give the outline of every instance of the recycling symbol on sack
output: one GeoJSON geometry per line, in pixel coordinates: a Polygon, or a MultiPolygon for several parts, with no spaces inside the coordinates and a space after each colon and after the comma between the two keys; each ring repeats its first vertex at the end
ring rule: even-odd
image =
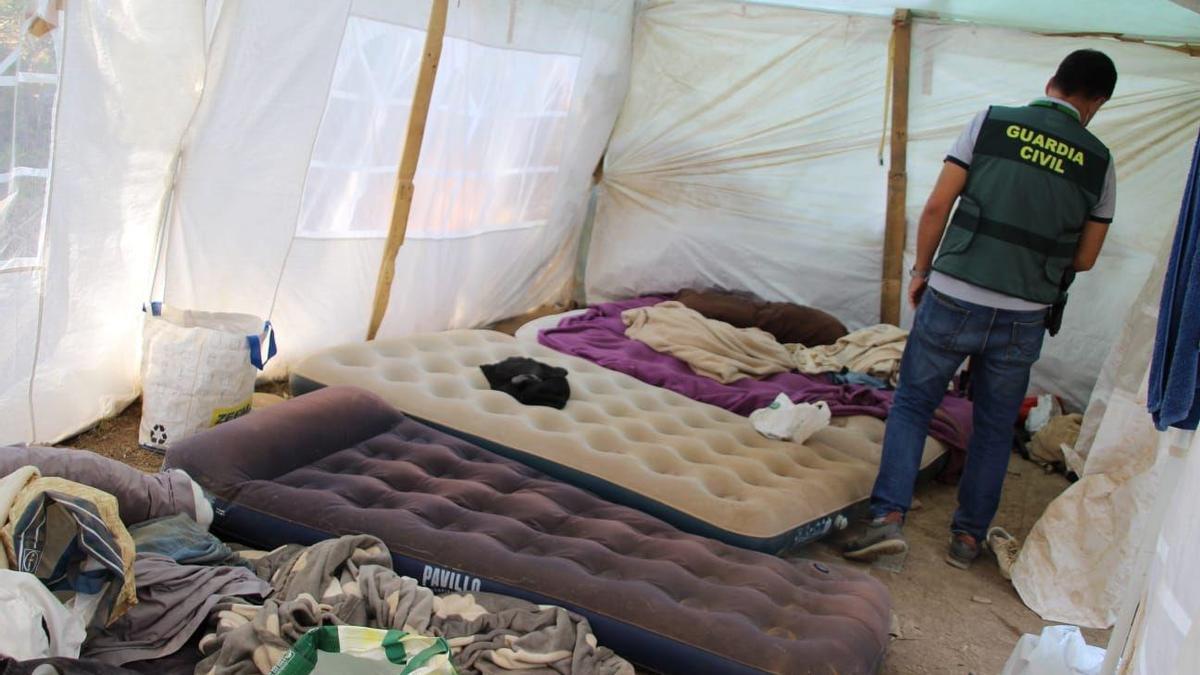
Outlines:
{"type": "Polygon", "coordinates": [[[161,424],[155,424],[150,433],[150,439],[152,443],[160,445],[167,443],[167,435],[165,427],[161,424]]]}

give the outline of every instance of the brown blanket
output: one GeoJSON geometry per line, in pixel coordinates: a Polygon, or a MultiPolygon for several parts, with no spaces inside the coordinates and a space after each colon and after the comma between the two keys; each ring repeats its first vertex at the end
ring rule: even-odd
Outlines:
{"type": "Polygon", "coordinates": [[[847,328],[835,317],[819,309],[783,302],[764,302],[749,294],[712,290],[699,291],[685,288],[676,298],[680,303],[710,319],[724,322],[738,328],[758,328],[772,334],[778,342],[786,344],[802,344],[808,347],[832,344],[848,333],[847,328]]]}

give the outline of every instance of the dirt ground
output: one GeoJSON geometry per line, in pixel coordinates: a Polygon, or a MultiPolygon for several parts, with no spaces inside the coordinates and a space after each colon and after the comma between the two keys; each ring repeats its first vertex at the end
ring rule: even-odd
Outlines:
{"type": "MultiPolygon", "coordinates": [[[[892,643],[883,672],[887,675],[993,675],[1000,672],[1022,633],[1038,634],[1047,624],[1024,605],[1010,583],[1001,577],[994,558],[986,552],[968,572],[951,567],[943,560],[949,540],[948,526],[956,503],[956,488],[930,481],[921,485],[916,494],[922,508],[911,513],[904,531],[911,547],[900,573],[856,563],[886,585],[892,596],[900,634],[892,643]]],[[[1069,485],[1061,474],[1046,474],[1039,466],[1013,455],[1000,509],[994,522],[1022,541],[1049,503],[1069,485]]],[[[832,544],[821,544],[806,553],[811,557],[828,561],[840,560],[832,544]]],[[[1110,630],[1083,630],[1089,644],[1106,647],[1110,630]]]]}
{"type": "MultiPolygon", "coordinates": [[[[948,524],[955,505],[955,488],[930,481],[919,487],[917,494],[922,507],[911,514],[905,531],[911,548],[900,572],[859,565],[886,585],[892,596],[900,634],[892,644],[883,671],[884,675],[994,675],[1000,671],[1022,632],[1038,634],[1046,623],[1024,606],[1010,584],[999,575],[994,559],[986,554],[968,572],[951,568],[943,559],[948,539],[948,524]]],[[[1045,473],[1037,466],[1014,455],[1006,481],[1001,508],[995,522],[1022,540],[1049,502],[1069,485],[1062,475],[1045,473]]],[[[120,415],[66,442],[64,446],[90,449],[148,472],[158,471],[163,457],[136,446],[141,404],[135,403],[120,415]]],[[[810,558],[841,563],[833,544],[819,544],[802,553],[810,558]]],[[[1084,630],[1088,643],[1104,647],[1107,643],[1109,631],[1084,630]]],[[[282,395],[287,392],[280,386],[259,389],[282,395]]]]}

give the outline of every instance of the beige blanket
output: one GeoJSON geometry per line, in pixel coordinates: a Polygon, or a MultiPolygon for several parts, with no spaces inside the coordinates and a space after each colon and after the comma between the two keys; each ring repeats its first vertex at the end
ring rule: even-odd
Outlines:
{"type": "Polygon", "coordinates": [[[626,326],[626,336],[644,343],[656,351],[669,354],[686,362],[697,373],[725,383],[730,383],[748,376],[760,377],[787,371],[792,368],[792,357],[788,350],[770,334],[758,328],[736,328],[730,324],[709,319],[678,302],[668,301],[657,305],[631,309],[622,313],[622,319],[626,326]]]}
{"type": "Polygon", "coordinates": [[[689,364],[694,372],[727,384],[745,377],[761,377],[791,370],[812,374],[838,372],[843,369],[870,374],[895,384],[908,331],[883,323],[850,333],[833,344],[809,348],[799,344],[783,345],[766,332],[756,328],[740,329],[726,323],[709,319],[677,302],[669,301],[657,305],[631,309],[622,313],[626,336],[644,343],[657,351],[669,354],[689,364]]]}
{"type": "Polygon", "coordinates": [[[796,369],[804,373],[840,372],[844,368],[850,371],[868,374],[896,385],[898,378],[900,362],[909,332],[888,324],[878,324],[849,333],[832,345],[805,348],[800,345],[789,345],[796,369]]]}

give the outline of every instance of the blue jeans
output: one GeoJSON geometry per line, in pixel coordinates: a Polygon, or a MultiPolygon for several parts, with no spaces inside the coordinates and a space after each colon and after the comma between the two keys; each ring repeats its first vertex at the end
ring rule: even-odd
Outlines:
{"type": "Polygon", "coordinates": [[[871,497],[871,514],[877,518],[891,512],[908,512],[930,422],[957,370],[968,356],[972,356],[973,429],[958,495],[959,504],[950,530],[971,535],[982,541],[998,506],[1012,446],[1014,424],[1027,389],[1032,366],[1040,354],[1044,336],[1045,311],[1008,311],[967,303],[927,289],[919,305],[900,366],[899,383],[886,425],[880,469],[871,497]]]}

